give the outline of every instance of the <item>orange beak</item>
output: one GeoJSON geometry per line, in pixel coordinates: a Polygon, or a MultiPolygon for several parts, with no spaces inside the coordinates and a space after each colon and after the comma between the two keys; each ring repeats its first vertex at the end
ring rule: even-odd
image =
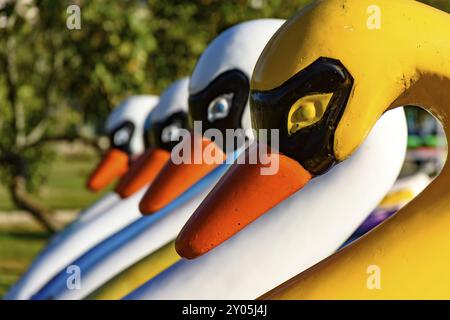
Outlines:
{"type": "Polygon", "coordinates": [[[225,161],[226,156],[221,149],[215,143],[208,139],[199,135],[194,134],[190,140],[182,142],[182,150],[191,150],[190,154],[185,158],[190,161],[185,161],[180,164],[176,164],[171,161],[167,163],[161,172],[150,186],[139,205],[140,211],[144,214],[151,214],[158,211],[177,198],[218,166],[225,161]],[[219,161],[213,162],[205,159],[205,154],[212,155],[219,161]],[[199,160],[196,159],[195,153],[197,153],[199,160]],[[183,144],[190,144],[189,148],[183,144]]]}
{"type": "Polygon", "coordinates": [[[163,149],[157,149],[153,148],[148,150],[133,163],[128,171],[121,179],[114,190],[119,194],[121,198],[126,198],[132,195],[147,184],[152,182],[170,158],[170,152],[163,149]]]}
{"type": "Polygon", "coordinates": [[[271,164],[261,164],[259,160],[257,164],[250,164],[249,156],[258,149],[253,145],[241,156],[246,158],[245,164],[234,163],[197,209],[182,229],[176,241],[176,251],[184,258],[193,259],[205,253],[219,245],[282,201],[305,186],[312,177],[310,173],[306,170],[296,161],[284,155],[272,152],[271,156],[278,156],[278,171],[272,175],[261,175],[261,169],[271,164]]]}
{"type": "Polygon", "coordinates": [[[87,183],[87,187],[92,191],[98,191],[102,189],[108,185],[112,182],[117,178],[121,176],[127,172],[129,164],[129,158],[128,154],[120,150],[116,149],[112,149],[104,155],[102,160],[91,174],[89,178],[87,183]]]}

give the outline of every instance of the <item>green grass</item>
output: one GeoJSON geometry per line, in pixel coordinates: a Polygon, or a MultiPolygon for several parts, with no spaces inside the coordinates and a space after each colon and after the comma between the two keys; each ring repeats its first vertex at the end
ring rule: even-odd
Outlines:
{"type": "MultiPolygon", "coordinates": [[[[71,210],[85,208],[109,190],[99,193],[91,193],[85,187],[86,180],[90,172],[99,160],[97,156],[92,153],[84,152],[79,154],[62,154],[56,158],[45,184],[41,188],[40,192],[34,196],[46,206],[53,210],[60,210],[69,209],[71,210]]],[[[45,245],[50,235],[43,231],[39,231],[39,227],[35,226],[19,226],[15,225],[10,227],[0,227],[0,300],[8,290],[26,270],[34,258],[45,245]]],[[[16,210],[5,189],[0,186],[0,211],[4,212],[7,211],[16,210]]]]}
{"type": "Polygon", "coordinates": [[[2,298],[7,291],[18,279],[22,273],[26,271],[27,268],[39,251],[43,248],[49,237],[47,233],[41,231],[23,230],[12,231],[0,230],[0,298],[2,298]]]}
{"type": "MultiPolygon", "coordinates": [[[[60,210],[84,208],[104,194],[107,190],[102,193],[92,193],[85,188],[86,179],[91,171],[99,160],[97,156],[91,153],[83,153],[81,154],[67,154],[58,156],[52,165],[47,179],[40,189],[38,194],[35,195],[36,198],[49,208],[53,210],[60,210]]],[[[0,186],[0,211],[8,211],[16,209],[4,187],[0,186]]]]}

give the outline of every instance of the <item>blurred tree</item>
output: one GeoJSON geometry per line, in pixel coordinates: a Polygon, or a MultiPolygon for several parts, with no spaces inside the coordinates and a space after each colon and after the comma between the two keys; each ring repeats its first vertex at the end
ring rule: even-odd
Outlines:
{"type": "Polygon", "coordinates": [[[48,231],[55,231],[58,227],[47,209],[37,200],[39,188],[44,181],[53,157],[54,149],[51,142],[81,140],[100,150],[100,145],[94,134],[102,126],[107,114],[118,101],[130,94],[149,91],[151,81],[146,81],[146,65],[150,51],[156,50],[155,40],[146,27],[149,23],[150,11],[142,1],[96,1],[0,0],[0,172],[2,184],[7,187],[12,199],[17,207],[29,211],[48,231]],[[66,27],[67,7],[74,2],[82,8],[82,30],[70,30],[66,27]]]}
{"type": "Polygon", "coordinates": [[[241,0],[229,1],[209,0],[187,1],[175,0],[169,1],[147,0],[153,16],[150,27],[156,40],[158,50],[150,54],[149,74],[156,77],[152,79],[157,90],[163,89],[174,79],[190,73],[195,66],[197,60],[208,44],[221,32],[237,23],[251,19],[266,18],[288,18],[311,0],[241,0]]]}
{"type": "Polygon", "coordinates": [[[436,8],[440,9],[449,13],[450,13],[450,1],[448,0],[419,0],[419,1],[432,6],[436,8]]]}
{"type": "MultiPolygon", "coordinates": [[[[50,142],[63,140],[72,141],[78,139],[100,150],[101,147],[95,134],[100,132],[106,117],[112,108],[128,95],[152,92],[159,93],[174,80],[191,73],[199,56],[213,38],[223,30],[241,21],[265,17],[288,18],[310,0],[238,0],[230,1],[208,0],[187,1],[175,0],[166,1],[156,0],[97,0],[93,1],[83,0],[0,0],[0,181],[7,187],[17,207],[29,211],[50,231],[57,227],[46,209],[37,202],[39,188],[45,180],[47,170],[52,162],[54,149],[50,142]],[[68,5],[78,5],[81,10],[81,30],[69,30],[66,25],[68,5]]],[[[446,0],[426,0],[425,2],[445,10],[450,11],[450,2],[446,0]]]]}
{"type": "Polygon", "coordinates": [[[175,79],[190,73],[203,49],[222,30],[240,21],[262,17],[287,17],[306,1],[257,0],[224,2],[220,1],[146,1],[135,0],[113,1],[102,0],[90,1],[84,0],[64,1],[42,0],[0,0],[0,130],[0,172],[3,184],[7,186],[16,207],[29,211],[51,232],[57,228],[48,211],[37,201],[39,189],[52,162],[54,150],[49,142],[80,139],[98,148],[100,144],[88,134],[98,132],[111,108],[129,95],[150,92],[159,92],[175,79]],[[70,30],[66,27],[67,9],[72,3],[81,7],[81,30],[70,30]]]}

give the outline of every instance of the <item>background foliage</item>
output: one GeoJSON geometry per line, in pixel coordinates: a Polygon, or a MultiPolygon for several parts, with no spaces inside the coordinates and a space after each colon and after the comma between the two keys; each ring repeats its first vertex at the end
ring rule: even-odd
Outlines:
{"type": "MultiPolygon", "coordinates": [[[[30,211],[50,230],[55,227],[48,221],[47,212],[36,200],[55,157],[55,146],[50,142],[80,140],[101,150],[96,136],[102,129],[104,121],[111,109],[129,95],[143,93],[159,93],[174,80],[188,74],[192,71],[199,56],[211,40],[223,30],[241,21],[263,17],[288,18],[310,0],[239,0],[229,1],[207,0],[190,1],[134,0],[79,0],[65,1],[43,0],[0,0],[0,133],[0,183],[5,186],[17,207],[30,211]],[[66,28],[67,8],[72,3],[81,7],[81,30],[70,30],[66,28]]],[[[425,2],[445,10],[450,11],[450,0],[430,0],[425,2]]]]}

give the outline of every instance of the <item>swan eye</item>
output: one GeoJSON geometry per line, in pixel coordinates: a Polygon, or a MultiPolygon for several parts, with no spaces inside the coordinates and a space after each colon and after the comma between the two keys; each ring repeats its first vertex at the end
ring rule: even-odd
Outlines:
{"type": "Polygon", "coordinates": [[[169,143],[175,141],[179,141],[180,137],[180,130],[183,126],[179,123],[174,123],[167,126],[162,130],[161,135],[161,141],[164,143],[169,143]]]}
{"type": "Polygon", "coordinates": [[[288,122],[287,124],[288,134],[291,135],[300,130],[306,127],[308,127],[320,121],[324,114],[333,95],[333,93],[328,93],[324,94],[319,94],[309,95],[301,98],[296,101],[291,107],[288,116],[288,122]]]}
{"type": "Polygon", "coordinates": [[[129,143],[131,137],[131,133],[129,129],[130,128],[124,127],[114,133],[113,140],[113,144],[117,146],[123,146],[129,143]]]}
{"type": "Polygon", "coordinates": [[[228,115],[230,111],[234,95],[233,93],[229,93],[227,94],[223,94],[217,97],[213,100],[211,102],[208,107],[208,121],[212,123],[213,122],[217,120],[226,118],[228,115]]]}

